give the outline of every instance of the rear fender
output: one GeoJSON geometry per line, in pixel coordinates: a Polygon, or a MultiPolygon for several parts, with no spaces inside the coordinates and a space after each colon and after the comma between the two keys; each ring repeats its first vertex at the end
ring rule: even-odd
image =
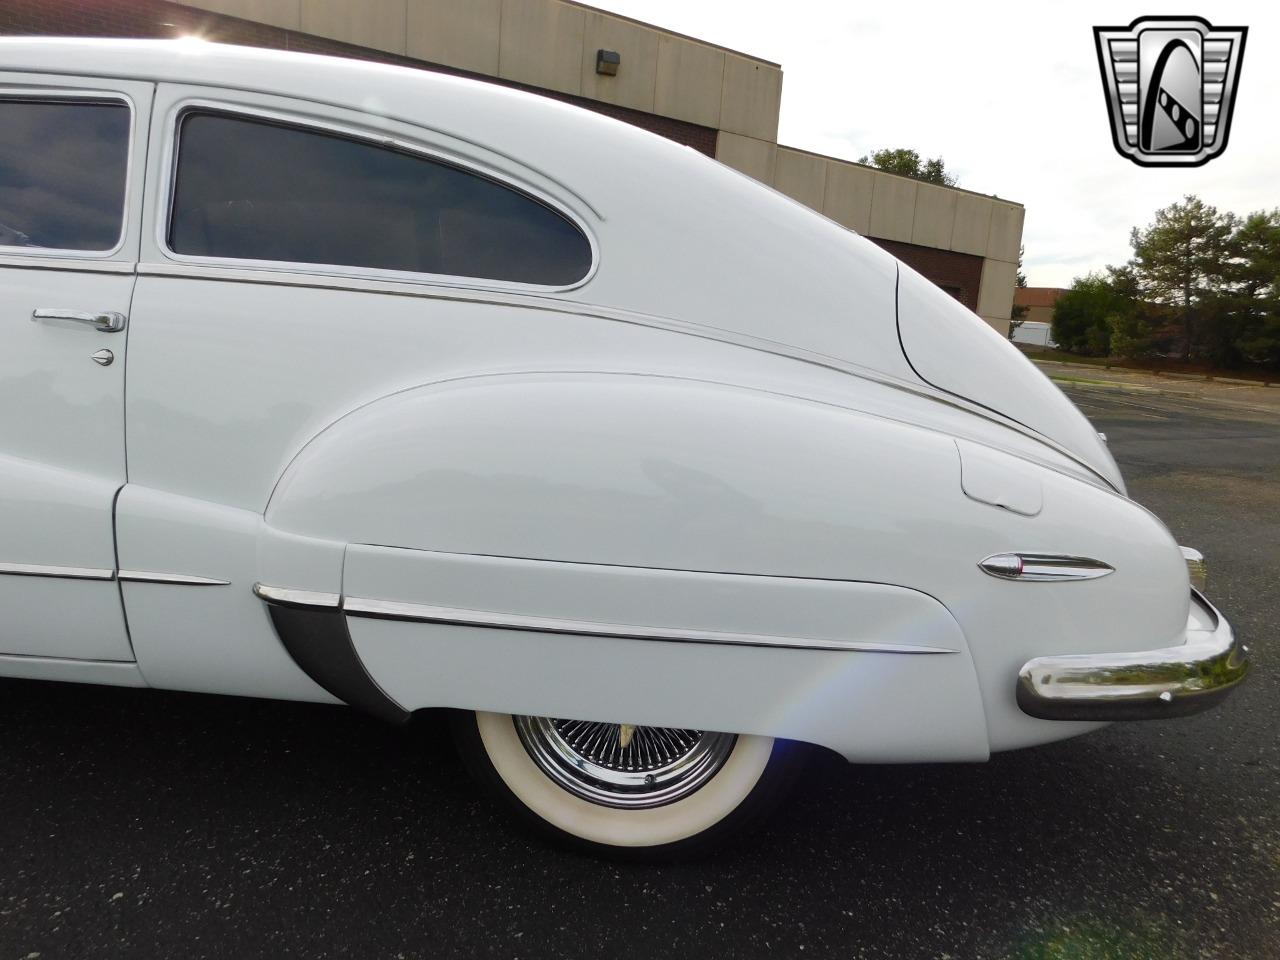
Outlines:
{"type": "MultiPolygon", "coordinates": [[[[728,616],[742,596],[736,581],[700,580],[699,592],[720,605],[688,610],[684,622],[658,618],[680,607],[650,583],[631,583],[653,612],[591,608],[594,588],[577,575],[588,567],[796,581],[797,592],[774,594],[777,607],[793,616],[770,627],[781,636],[802,638],[842,617],[851,624],[839,637],[893,639],[961,650],[920,603],[907,619],[849,591],[818,611],[807,611],[812,583],[880,584],[936,599],[958,626],[965,652],[928,658],[863,651],[698,651],[674,643],[596,635],[592,653],[618,647],[607,659],[586,658],[567,634],[452,623],[350,617],[352,638],[375,677],[413,709],[443,696],[425,674],[448,658],[439,647],[488,636],[497,646],[470,645],[466,702],[607,720],[623,705],[633,720],[661,706],[670,723],[791,736],[802,728],[778,722],[761,730],[727,709],[708,717],[693,689],[724,684],[757,697],[756,718],[785,716],[796,702],[829,711],[830,725],[805,728],[805,736],[854,758],[902,759],[962,759],[1081,733],[1091,725],[1029,718],[1015,703],[1015,680],[1024,663],[1041,656],[1168,647],[1185,628],[1188,600],[1185,566],[1176,544],[1159,521],[1129,500],[1077,478],[948,434],[793,396],[671,377],[597,374],[532,374],[472,378],[406,391],[357,410],[314,439],[291,463],[266,512],[270,529],[349,546],[343,570],[345,595],[357,584],[368,599],[538,617],[532,598],[555,597],[544,618],[721,632],[746,629],[728,616]],[[461,558],[506,558],[556,565],[557,585],[530,589],[521,603],[496,589],[510,574],[496,568],[474,573],[484,593],[460,600],[463,576],[414,572],[413,552],[461,558]],[[1010,550],[1096,558],[1115,568],[1104,578],[1072,583],[1016,583],[983,574],[978,561],[1010,550]],[[644,677],[645,690],[701,657],[706,667],[679,697],[627,701],[604,675],[644,677]],[[392,547],[406,579],[393,589],[391,566],[371,574],[360,546],[392,547]],[[491,675],[505,664],[520,664],[507,682],[554,692],[539,703],[509,695],[491,675]],[[820,708],[804,692],[831,675],[845,678],[824,701],[863,704],[863,712],[820,708]],[[541,669],[504,645],[535,638],[552,666],[541,669]],[[611,691],[609,716],[595,698],[567,695],[574,675],[580,686],[611,691]],[[629,652],[633,643],[663,666],[648,672],[629,652]],[[545,674],[562,666],[563,686],[546,685],[545,674]],[[911,731],[899,741],[884,739],[890,729],[911,731]],[[954,665],[945,677],[932,674],[942,661],[954,665]],[[759,688],[739,678],[758,669],[759,688]]],[[[465,657],[439,679],[457,683],[465,657]]]]}
{"type": "Polygon", "coordinates": [[[863,761],[974,760],[988,756],[986,725],[974,667],[963,632],[941,602],[901,581],[903,545],[922,541],[931,517],[962,500],[955,443],[945,437],[825,405],[716,384],[654,377],[581,374],[484,377],[408,391],[363,408],[329,428],[297,456],[278,486],[265,515],[270,529],[347,544],[340,615],[368,676],[399,709],[447,706],[756,733],[815,742],[863,761]]]}

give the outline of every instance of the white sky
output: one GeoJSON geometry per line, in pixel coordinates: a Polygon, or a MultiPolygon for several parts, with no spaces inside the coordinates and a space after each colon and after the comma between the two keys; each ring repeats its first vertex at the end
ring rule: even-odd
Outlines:
{"type": "Polygon", "coordinates": [[[851,160],[880,147],[911,147],[925,156],[942,156],[964,188],[1005,197],[1026,205],[1024,269],[1032,286],[1066,286],[1074,276],[1129,258],[1129,227],[1148,224],[1155,210],[1191,192],[1221,209],[1242,213],[1280,205],[1280,3],[1161,3],[973,2],[822,0],[592,0],[592,5],[783,64],[784,75],[779,142],[851,160]],[[1112,146],[1092,31],[1094,25],[1126,25],[1138,16],[1196,14],[1217,25],[1250,27],[1227,152],[1198,169],[1143,169],[1118,155],[1112,146]]]}

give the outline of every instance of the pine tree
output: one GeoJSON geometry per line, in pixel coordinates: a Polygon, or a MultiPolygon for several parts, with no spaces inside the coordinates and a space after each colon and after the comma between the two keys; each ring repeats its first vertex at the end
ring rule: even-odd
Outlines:
{"type": "Polygon", "coordinates": [[[1182,358],[1189,361],[1202,325],[1218,315],[1217,300],[1226,288],[1231,238],[1239,222],[1235,214],[1223,213],[1192,195],[1186,195],[1183,201],[1157,211],[1154,221],[1146,229],[1133,228],[1130,241],[1134,252],[1128,266],[1137,281],[1141,297],[1147,301],[1172,307],[1180,323],[1182,336],[1182,358]]]}

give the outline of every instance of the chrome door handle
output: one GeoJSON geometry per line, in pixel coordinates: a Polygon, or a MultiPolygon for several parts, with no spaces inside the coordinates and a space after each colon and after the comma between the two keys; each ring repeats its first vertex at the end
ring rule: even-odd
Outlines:
{"type": "Polygon", "coordinates": [[[36,308],[32,314],[32,320],[65,320],[88,324],[103,332],[113,333],[124,330],[127,320],[124,314],[116,312],[89,313],[58,308],[36,308]]]}

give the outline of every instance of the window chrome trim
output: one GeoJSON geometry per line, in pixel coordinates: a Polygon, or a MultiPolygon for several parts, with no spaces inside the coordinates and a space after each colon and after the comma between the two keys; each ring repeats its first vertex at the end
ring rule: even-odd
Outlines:
{"type": "MultiPolygon", "coordinates": [[[[280,110],[197,97],[179,99],[171,108],[163,127],[164,153],[159,165],[161,176],[159,195],[161,199],[155,212],[154,240],[159,253],[173,263],[239,269],[271,274],[303,274],[319,277],[406,283],[419,286],[540,295],[569,292],[583,287],[595,277],[601,260],[598,239],[580,216],[543,189],[488,165],[369,128],[280,110]],[[568,285],[546,285],[472,277],[370,268],[348,265],[201,256],[177,253],[169,244],[169,229],[173,215],[181,147],[181,123],[190,113],[203,113],[268,122],[343,138],[439,163],[514,191],[561,216],[588,241],[592,263],[582,278],[568,285]]],[[[401,121],[394,121],[426,133],[428,129],[401,121]]]]}
{"type": "Polygon", "coordinates": [[[136,272],[137,263],[118,260],[74,259],[62,253],[55,252],[51,255],[45,255],[46,248],[26,248],[0,247],[0,267],[10,267],[35,270],[50,270],[73,271],[85,273],[120,274],[132,274],[136,272]],[[13,255],[8,251],[29,249],[39,251],[28,256],[13,255]]]}
{"type": "Polygon", "coordinates": [[[330,610],[336,608],[350,617],[555,634],[569,634],[603,638],[776,648],[834,652],[861,652],[903,654],[952,654],[960,651],[949,648],[921,645],[882,643],[822,638],[751,634],[630,624],[621,624],[484,611],[435,605],[352,597],[269,586],[258,582],[253,589],[254,594],[270,603],[330,610]]]}
{"type": "Polygon", "coordinates": [[[77,266],[83,270],[85,261],[109,261],[119,256],[127,244],[129,233],[132,194],[137,171],[138,122],[139,116],[136,104],[132,97],[121,91],[86,88],[31,87],[0,84],[0,101],[36,101],[41,103],[82,102],[114,103],[125,106],[129,113],[126,170],[121,211],[119,234],[115,246],[108,250],[81,250],[62,248],[11,246],[0,244],[0,266],[8,265],[7,258],[17,258],[19,262],[12,265],[26,265],[26,259],[53,258],[78,261],[77,266]]]}

